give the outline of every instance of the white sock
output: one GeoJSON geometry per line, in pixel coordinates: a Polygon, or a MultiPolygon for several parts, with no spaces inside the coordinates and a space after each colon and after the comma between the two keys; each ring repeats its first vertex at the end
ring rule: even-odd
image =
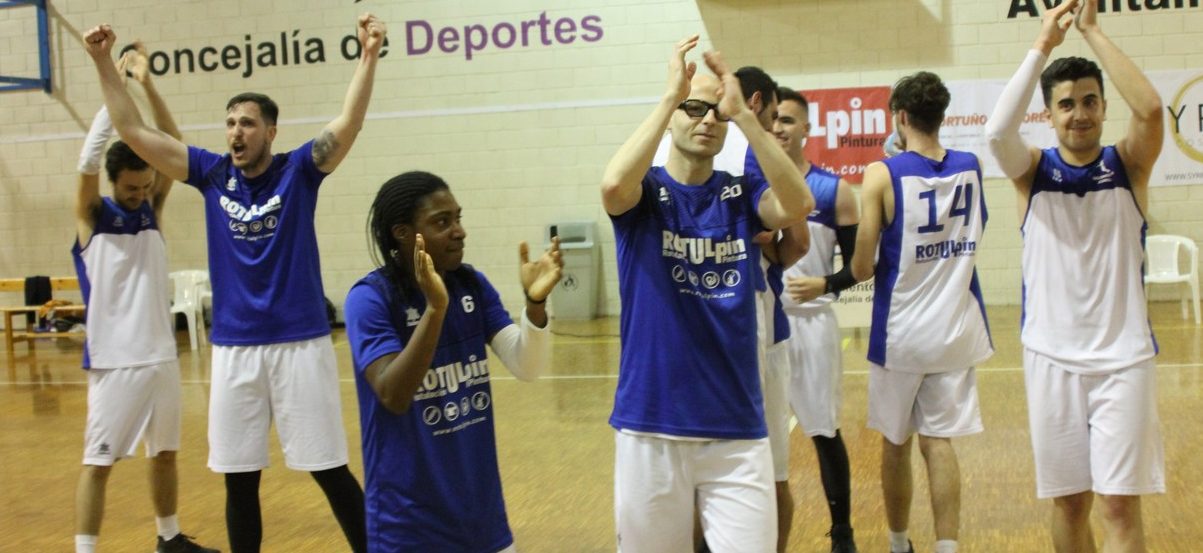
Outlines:
{"type": "Polygon", "coordinates": [[[901,532],[896,532],[890,531],[889,533],[891,553],[907,553],[910,549],[909,541],[907,536],[907,532],[905,530],[901,532]]]}
{"type": "Polygon", "coordinates": [[[98,536],[94,535],[75,535],[75,553],[94,553],[96,544],[98,540],[98,536]]]}
{"type": "Polygon", "coordinates": [[[957,540],[938,540],[935,544],[935,553],[956,553],[957,549],[957,540]]]}
{"type": "Polygon", "coordinates": [[[180,532],[177,515],[172,515],[168,517],[156,517],[156,524],[159,536],[165,540],[169,540],[180,534],[180,532]]]}

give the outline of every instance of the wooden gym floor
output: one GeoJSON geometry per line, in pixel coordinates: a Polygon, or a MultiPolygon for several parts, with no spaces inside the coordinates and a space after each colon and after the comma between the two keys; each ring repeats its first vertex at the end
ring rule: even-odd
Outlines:
{"type": "MultiPolygon", "coordinates": [[[[500,368],[493,370],[498,440],[508,510],[519,548],[525,553],[614,552],[612,492],[613,432],[607,423],[616,381],[618,347],[616,318],[582,323],[556,323],[555,358],[552,374],[535,383],[519,383],[500,368]]],[[[19,345],[16,357],[1,360],[0,383],[0,551],[27,552],[71,551],[73,541],[73,497],[80,461],[87,392],[78,342],[41,340],[32,354],[19,345]]],[[[1050,552],[1047,523],[1051,502],[1036,500],[1021,367],[1017,308],[1003,307],[989,310],[997,354],[979,369],[978,382],[986,432],[956,441],[963,478],[962,552],[1050,552]]],[[[1159,398],[1166,453],[1168,494],[1146,498],[1143,508],[1151,552],[1203,552],[1203,417],[1203,335],[1202,328],[1180,318],[1178,303],[1154,304],[1150,314],[1161,349],[1158,371],[1159,398]]],[[[183,386],[183,446],[180,456],[180,516],[183,529],[205,544],[226,549],[223,479],[205,468],[209,357],[207,349],[195,354],[188,350],[186,333],[179,335],[183,386]]],[[[853,521],[861,551],[888,550],[878,473],[880,436],[865,428],[867,383],[864,333],[846,332],[843,431],[852,463],[853,521]]],[[[261,490],[265,529],[264,552],[320,552],[348,550],[319,489],[308,475],[285,469],[277,444],[272,446],[272,468],[265,472],[261,490]]],[[[154,547],[154,526],[146,479],[147,459],[139,458],[119,462],[110,481],[100,551],[147,551],[154,547]]],[[[827,552],[828,517],[811,444],[797,429],[791,437],[791,487],[797,505],[789,551],[827,552]]],[[[344,421],[348,430],[352,470],[361,477],[357,408],[348,346],[341,331],[336,331],[344,421]]],[[[931,551],[933,537],[921,455],[914,453],[916,488],[911,530],[917,551],[931,551]]]]}

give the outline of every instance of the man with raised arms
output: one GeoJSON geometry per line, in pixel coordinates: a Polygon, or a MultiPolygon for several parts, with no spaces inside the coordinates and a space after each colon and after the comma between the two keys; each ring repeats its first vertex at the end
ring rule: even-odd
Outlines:
{"type": "Polygon", "coordinates": [[[707,544],[716,552],[767,553],[776,550],[777,534],[773,479],[757,359],[757,317],[754,267],[761,253],[753,238],[764,230],[779,229],[802,221],[813,206],[801,175],[746,106],[739,83],[716,52],[704,56],[714,75],[696,75],[696,64],[684,58],[699,42],[695,35],[678,42],[670,60],[667,91],[652,112],[612,158],[602,179],[602,202],[615,228],[622,307],[620,375],[611,424],[616,430],[616,511],[619,548],[626,553],[691,551],[694,507],[699,510],[707,544]],[[713,170],[713,158],[722,148],[730,119],[744,131],[766,177],[747,179],[713,170]],[[670,128],[673,143],[666,166],[648,169],[664,129],[670,128]]]}
{"type": "Polygon", "coordinates": [[[1018,193],[1023,235],[1023,317],[1021,335],[1038,498],[1053,498],[1052,539],[1057,552],[1094,552],[1096,548],[1089,521],[1095,497],[1101,502],[1106,552],[1146,551],[1141,509],[1141,495],[1165,492],[1164,455],[1156,402],[1155,344],[1148,318],[1142,276],[1149,176],[1162,147],[1164,110],[1159,95],[1146,76],[1099,28],[1096,2],[1071,0],[1047,12],[1036,41],[1003,93],[985,129],[991,150],[1018,193]],[[1071,26],[1076,27],[1132,111],[1125,135],[1113,146],[1100,145],[1106,107],[1101,70],[1095,63],[1079,57],[1060,58],[1044,67],[1053,49],[1062,44],[1071,26]],[[1038,81],[1058,144],[1043,151],[1025,144],[1018,131],[1038,81]]]}
{"type": "Polygon", "coordinates": [[[96,63],[108,111],[121,138],[161,173],[196,187],[204,198],[214,307],[212,377],[209,419],[209,467],[225,475],[227,528],[233,553],[258,552],[263,538],[258,492],[261,472],[268,464],[268,431],[274,422],[288,467],[310,472],[325,494],[353,551],[366,551],[363,490],[349,470],[337,371],[325,308],[314,220],[319,185],[344,160],[362,127],[386,30],[384,23],[369,13],[358,18],[357,33],[363,48],[340,113],[313,140],[286,154],[272,155],[271,147],[277,131],[278,107],[269,97],[254,93],[238,94],[227,103],[226,136],[229,153],[221,155],[188,145],[143,124],[108,56],[116,37],[108,24],[93,28],[84,35],[85,46],[96,63]]]}
{"type": "MultiPolygon", "coordinates": [[[[114,463],[133,454],[138,441],[144,441],[150,461],[151,493],[158,531],[156,553],[213,553],[217,550],[203,548],[180,532],[177,511],[178,496],[177,453],[180,447],[180,376],[169,302],[170,294],[165,244],[161,231],[163,209],[173,183],[171,178],[152,169],[125,144],[117,141],[104,152],[113,130],[107,109],[101,106],[88,133],[80,158],[76,208],[77,241],[72,251],[86,306],[88,329],[83,361],[88,374],[88,404],[83,466],[76,490],[76,553],[96,552],[103,515],[107,485],[114,463]],[[105,171],[113,187],[113,196],[101,197],[98,183],[102,159],[105,171]]],[[[146,50],[139,41],[126,51],[115,69],[142,84],[158,130],[177,139],[180,131],[151,79],[146,50]]]]}

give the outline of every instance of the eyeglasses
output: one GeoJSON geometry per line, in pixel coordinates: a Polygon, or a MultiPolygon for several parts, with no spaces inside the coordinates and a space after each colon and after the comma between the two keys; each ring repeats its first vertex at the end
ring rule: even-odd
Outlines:
{"type": "Polygon", "coordinates": [[[690,118],[702,118],[706,116],[709,111],[713,110],[718,121],[728,121],[731,119],[722,115],[717,104],[710,103],[702,100],[694,99],[688,99],[678,105],[677,109],[683,110],[690,118]]]}

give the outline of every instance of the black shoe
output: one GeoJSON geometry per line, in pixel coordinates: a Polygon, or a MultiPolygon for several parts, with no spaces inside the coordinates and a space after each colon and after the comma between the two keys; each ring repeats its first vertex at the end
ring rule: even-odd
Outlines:
{"type": "Polygon", "coordinates": [[[838,525],[832,527],[828,534],[832,541],[831,553],[859,553],[853,537],[853,531],[850,525],[838,525]]]}
{"type": "Polygon", "coordinates": [[[169,540],[165,540],[160,536],[157,541],[156,553],[220,553],[220,550],[204,547],[192,541],[192,538],[181,533],[169,540]]]}

